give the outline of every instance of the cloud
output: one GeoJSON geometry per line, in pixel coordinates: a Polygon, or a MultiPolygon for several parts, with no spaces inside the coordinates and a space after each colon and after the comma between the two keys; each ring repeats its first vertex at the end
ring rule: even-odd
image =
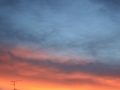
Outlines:
{"type": "MultiPolygon", "coordinates": [[[[44,54],[45,55],[46,55],[45,58],[39,54],[39,58],[38,55],[36,58],[37,53],[33,51],[32,51],[32,55],[31,53],[30,51],[31,49],[26,48],[26,50],[24,47],[24,54],[23,52],[19,54],[19,51],[20,53],[22,49],[14,48],[10,49],[2,48],[0,54],[0,76],[7,77],[11,77],[11,78],[15,77],[24,78],[35,81],[38,80],[41,82],[41,81],[55,83],[59,84],[72,85],[81,85],[79,84],[88,85],[106,86],[111,87],[115,86],[118,87],[114,84],[112,84],[110,83],[116,82],[119,78],[120,75],[119,70],[119,64],[117,65],[106,64],[94,61],[82,61],[74,59],[71,62],[70,58],[64,60],[60,60],[62,59],[44,54]],[[13,51],[16,51],[16,49],[18,53],[14,53],[13,51]],[[31,55],[33,56],[31,58],[31,55]]],[[[64,59],[64,58],[65,57],[61,58],[64,59]]]]}
{"type": "Polygon", "coordinates": [[[120,5],[120,1],[118,0],[113,0],[115,1],[111,0],[95,0],[97,1],[93,0],[96,2],[103,3],[103,4],[111,9],[119,10],[120,5]]]}
{"type": "Polygon", "coordinates": [[[36,82],[43,82],[47,83],[47,82],[56,84],[67,85],[71,86],[74,85],[92,85],[92,86],[96,85],[105,87],[106,86],[110,87],[111,86],[120,87],[114,83],[119,82],[120,70],[120,63],[119,58],[120,60],[119,50],[120,46],[119,37],[120,39],[119,32],[120,27],[119,24],[120,23],[119,16],[119,0],[79,0],[81,1],[76,0],[72,1],[73,0],[34,0],[34,2],[31,0],[10,0],[12,1],[6,0],[1,0],[0,3],[0,47],[0,76],[7,78],[22,78],[36,82]]]}
{"type": "Polygon", "coordinates": [[[15,1],[17,0],[10,0],[12,1],[6,0],[2,0],[0,1],[0,5],[3,9],[3,7],[8,7],[6,6],[11,7],[16,7],[20,2],[20,0],[15,1]]]}
{"type": "MultiPolygon", "coordinates": [[[[10,1],[6,0],[5,1],[1,1],[2,6],[3,5],[1,9],[0,9],[2,13],[0,15],[0,22],[1,26],[0,41],[2,43],[9,43],[16,45],[20,45],[20,44],[29,46],[34,47],[41,50],[42,49],[45,51],[57,51],[58,55],[89,55],[90,57],[101,58],[105,59],[109,61],[111,59],[112,63],[113,62],[112,58],[113,59],[117,62],[120,57],[117,54],[119,51],[116,49],[119,48],[119,24],[118,13],[115,14],[106,9],[106,6],[102,5],[97,0],[97,4],[88,0],[89,1],[83,1],[85,0],[79,1],[75,0],[74,2],[66,0],[66,1],[60,0],[62,1],[40,0],[42,1],[35,0],[35,2],[29,1],[18,1],[18,2],[13,0],[11,3],[7,3],[10,1]],[[109,59],[108,55],[111,53],[109,52],[114,52],[109,59]]],[[[105,3],[107,1],[100,1],[105,3]]]]}

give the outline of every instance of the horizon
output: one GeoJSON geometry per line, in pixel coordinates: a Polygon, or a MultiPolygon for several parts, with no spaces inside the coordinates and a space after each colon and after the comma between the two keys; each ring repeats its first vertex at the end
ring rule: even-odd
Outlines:
{"type": "Polygon", "coordinates": [[[120,90],[120,54],[120,18],[120,0],[33,0],[0,0],[0,90],[14,90],[13,85],[15,80],[23,80],[16,83],[16,89],[21,90],[120,90]]]}

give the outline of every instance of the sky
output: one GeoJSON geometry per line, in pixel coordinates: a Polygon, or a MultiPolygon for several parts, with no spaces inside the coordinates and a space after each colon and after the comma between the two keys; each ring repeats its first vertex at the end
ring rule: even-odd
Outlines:
{"type": "Polygon", "coordinates": [[[13,86],[11,80],[23,80],[16,82],[16,89],[21,90],[120,90],[120,40],[119,42],[120,34],[120,0],[0,0],[0,90],[13,90],[13,86]]]}

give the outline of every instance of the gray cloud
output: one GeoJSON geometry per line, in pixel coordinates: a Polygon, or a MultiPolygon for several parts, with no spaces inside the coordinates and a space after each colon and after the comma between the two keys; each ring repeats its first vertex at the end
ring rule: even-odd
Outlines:
{"type": "MultiPolygon", "coordinates": [[[[71,62],[71,60],[65,61],[67,62],[61,62],[63,63],[59,62],[56,58],[56,61],[54,61],[50,58],[49,57],[46,59],[38,59],[40,60],[33,59],[29,59],[14,55],[11,51],[13,49],[11,48],[8,49],[4,49],[2,50],[1,48],[0,54],[1,56],[0,57],[5,56],[3,57],[10,56],[10,59],[6,58],[6,60],[4,60],[0,59],[0,63],[3,67],[3,65],[6,66],[6,65],[11,67],[11,69],[7,69],[6,71],[10,71],[9,70],[15,74],[16,75],[17,75],[17,71],[19,71],[16,69],[23,68],[29,70],[31,70],[33,65],[33,67],[34,67],[47,69],[51,72],[55,74],[61,73],[66,74],[83,73],[96,76],[103,77],[119,78],[120,76],[120,67],[119,63],[117,64],[103,63],[96,61],[87,63],[89,62],[86,62],[90,60],[85,59],[87,60],[82,65],[83,61],[79,61],[78,59],[78,61],[74,60],[71,62]],[[21,64],[22,66],[22,63],[29,63],[25,65],[30,65],[30,67],[26,66],[19,67],[19,65],[17,68],[13,68],[17,66],[17,64],[21,64]],[[76,62],[78,63],[75,63],[76,62]]],[[[1,69],[3,69],[2,67],[1,69]]],[[[35,70],[34,72],[36,72],[35,70]]],[[[1,71],[2,73],[2,70],[1,71]]]]}
{"type": "Polygon", "coordinates": [[[118,12],[113,13],[115,9],[118,10],[119,8],[119,1],[117,0],[85,0],[80,0],[82,1],[74,0],[75,1],[69,0],[34,0],[34,2],[31,0],[25,0],[27,1],[21,0],[12,0],[11,2],[8,0],[1,0],[0,2],[1,6],[0,21],[0,41],[1,43],[5,42],[15,44],[15,45],[24,44],[36,47],[36,48],[50,51],[51,50],[55,50],[59,54],[61,53],[67,55],[86,55],[102,59],[101,61],[103,62],[107,61],[118,62],[120,58],[118,52],[119,54],[119,44],[120,46],[119,37],[119,28],[120,30],[119,23],[120,22],[119,15],[120,13],[118,12]]]}
{"type": "Polygon", "coordinates": [[[82,64],[78,61],[78,63],[74,64],[75,60],[71,64],[71,61],[70,60],[65,62],[56,62],[50,59],[50,58],[43,60],[39,59],[39,60],[32,59],[28,59],[22,58],[13,54],[11,51],[11,49],[8,49],[4,48],[5,50],[0,49],[1,50],[0,53],[0,73],[1,77],[3,75],[16,76],[16,75],[21,77],[23,78],[27,78],[39,80],[48,81],[58,83],[63,83],[69,85],[78,84],[76,85],[86,84],[102,86],[104,86],[102,85],[110,87],[112,86],[104,82],[100,82],[100,81],[95,79],[91,77],[92,78],[84,78],[80,77],[68,78],[62,78],[60,79],[55,77],[53,78],[54,75],[56,75],[56,76],[60,74],[68,76],[72,75],[76,73],[79,75],[80,73],[84,73],[83,74],[95,77],[98,77],[110,79],[119,80],[120,74],[120,65],[118,64],[113,65],[111,64],[107,64],[99,62],[93,62],[82,64]],[[2,57],[8,57],[6,56],[10,56],[10,59],[6,58],[6,60],[2,60],[2,57]],[[48,74],[49,72],[50,76],[44,72],[46,69],[48,74]],[[32,74],[32,73],[36,73],[37,74],[32,74]],[[2,68],[5,67],[7,68],[2,68]],[[42,68],[42,72],[41,70],[42,68]],[[28,74],[25,74],[26,73],[28,74]]]}
{"type": "Polygon", "coordinates": [[[8,7],[6,6],[11,7],[17,7],[17,6],[20,2],[20,0],[10,0],[12,1],[6,0],[1,0],[0,3],[0,7],[8,7]]]}
{"type": "MultiPolygon", "coordinates": [[[[88,61],[86,58],[83,65],[82,61],[76,61],[74,58],[72,61],[70,60],[60,63],[62,62],[57,61],[57,59],[53,61],[52,59],[48,57],[47,59],[35,59],[29,58],[29,59],[22,57],[18,55],[16,55],[11,51],[15,49],[15,46],[7,44],[2,44],[4,45],[0,45],[0,76],[4,76],[5,77],[7,75],[14,77],[20,77],[23,81],[25,77],[25,79],[29,80],[29,79],[47,82],[58,84],[71,85],[88,85],[103,86],[111,88],[111,87],[115,89],[118,87],[105,82],[98,79],[97,79],[98,77],[102,79],[105,78],[106,80],[110,80],[112,82],[119,82],[120,73],[120,67],[119,63],[114,65],[109,63],[107,63],[107,64],[95,61],[93,62],[86,62],[88,61]],[[88,76],[90,77],[84,77],[86,78],[81,77],[81,73],[88,76]],[[78,77],[74,77],[74,74],[76,75],[77,72],[78,77]],[[71,79],[72,74],[73,76],[71,79]],[[64,75],[62,76],[60,75],[64,75]],[[64,76],[65,75],[65,78],[64,76]]],[[[23,56],[27,56],[23,53],[23,56]]],[[[19,50],[18,51],[19,53],[19,50]]]]}
{"type": "Polygon", "coordinates": [[[96,2],[102,3],[111,9],[114,9],[117,10],[115,9],[120,10],[120,1],[118,0],[93,0],[96,2]]]}

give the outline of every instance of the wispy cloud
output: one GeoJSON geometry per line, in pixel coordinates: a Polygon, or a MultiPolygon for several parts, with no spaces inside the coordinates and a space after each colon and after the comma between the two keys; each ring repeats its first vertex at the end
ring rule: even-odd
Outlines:
{"type": "Polygon", "coordinates": [[[28,80],[35,81],[48,82],[62,84],[77,85],[81,84],[86,85],[100,85],[104,86],[105,85],[109,87],[112,86],[118,87],[113,83],[119,81],[120,72],[120,60],[119,62],[120,57],[119,53],[120,43],[119,39],[120,37],[119,33],[120,25],[119,27],[120,20],[119,16],[120,16],[119,10],[120,5],[120,1],[118,0],[73,0],[34,0],[34,2],[31,0],[0,0],[0,60],[0,75],[3,77],[18,77],[27,78],[28,80]]]}
{"type": "MultiPolygon", "coordinates": [[[[100,85],[104,86],[113,87],[118,87],[114,84],[111,83],[116,82],[117,82],[119,78],[120,75],[119,70],[120,67],[115,65],[106,64],[93,61],[90,62],[89,60],[84,61],[73,59],[71,63],[71,61],[70,58],[69,58],[63,62],[60,62],[63,60],[56,58],[51,58],[52,56],[51,57],[46,55],[45,57],[43,54],[43,56],[39,54],[39,57],[35,55],[38,53],[32,52],[32,58],[31,56],[31,52],[27,52],[31,50],[27,48],[28,49],[24,49],[24,53],[20,53],[18,57],[18,53],[22,50],[21,49],[17,49],[17,50],[15,54],[14,52],[13,54],[14,49],[4,51],[0,53],[0,66],[1,76],[6,77],[9,75],[9,77],[12,77],[27,78],[34,81],[39,80],[40,82],[43,81],[48,81],[53,83],[69,85],[77,85],[81,84],[86,85],[84,84],[91,85],[95,85],[100,86],[100,85]],[[115,80],[112,80],[113,79],[115,80]],[[110,81],[112,82],[109,82],[110,81]]],[[[62,59],[64,59],[63,57],[62,59]]]]}

